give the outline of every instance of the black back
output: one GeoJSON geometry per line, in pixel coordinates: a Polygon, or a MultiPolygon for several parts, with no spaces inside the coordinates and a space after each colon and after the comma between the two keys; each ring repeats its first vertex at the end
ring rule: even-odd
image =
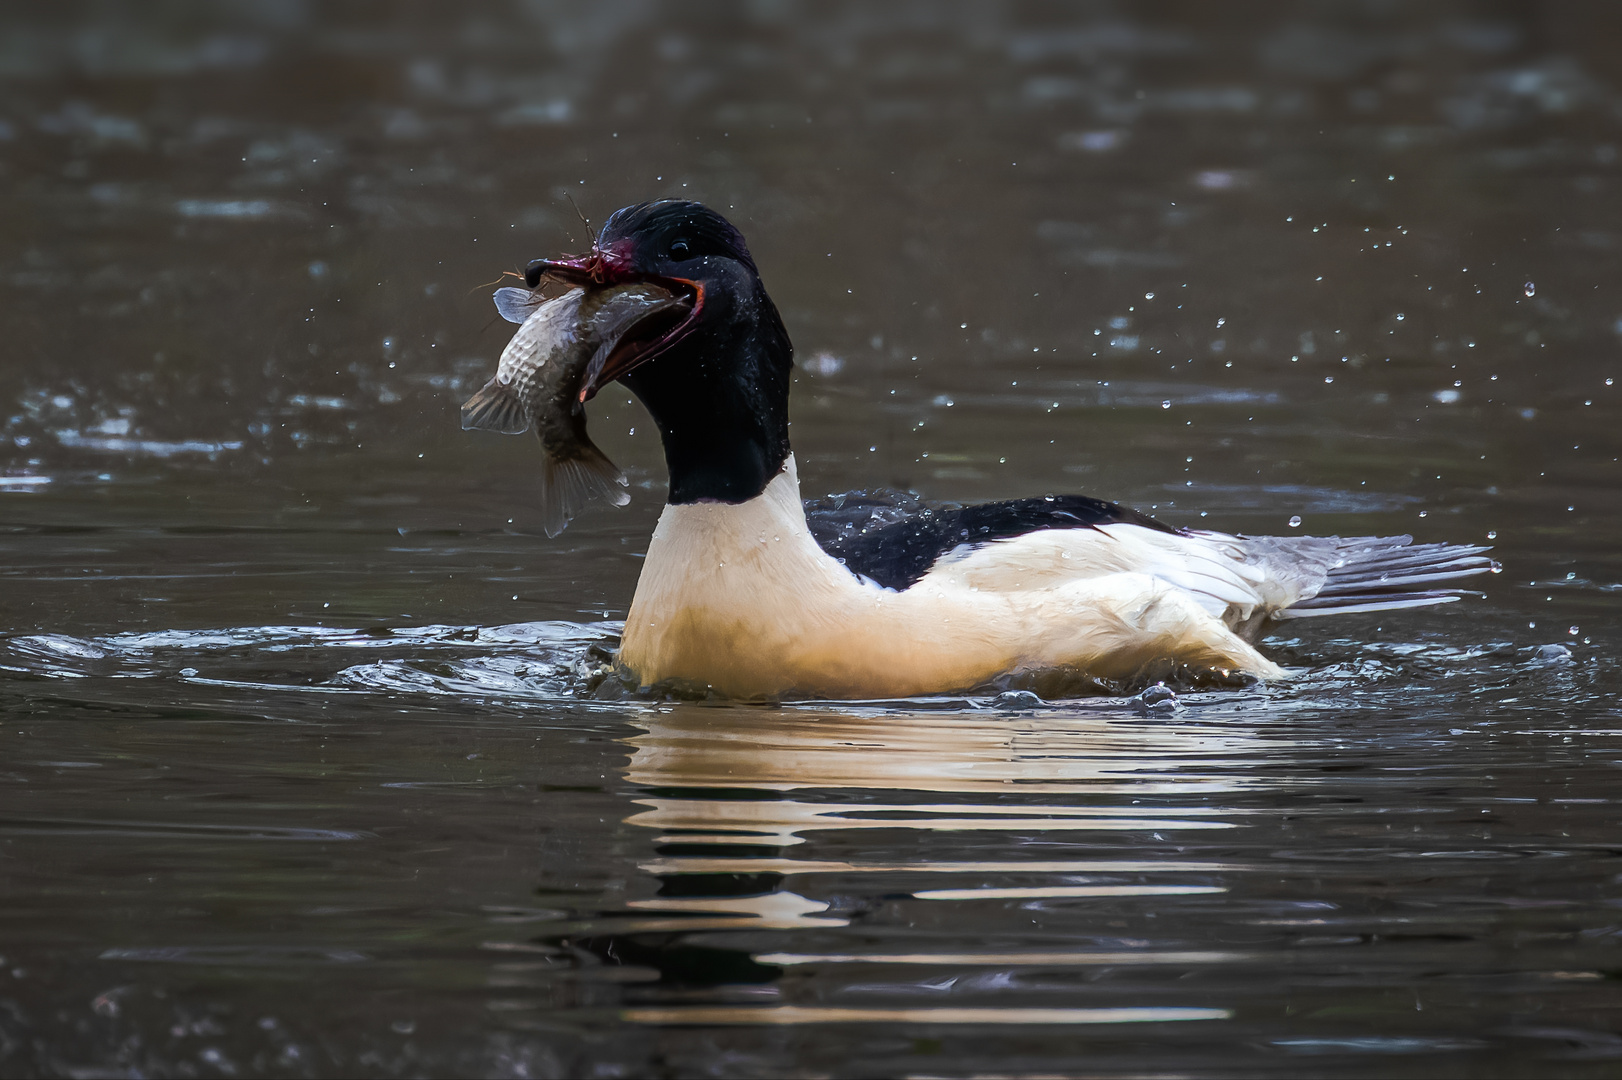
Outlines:
{"type": "Polygon", "coordinates": [[[904,590],[921,579],[941,556],[962,545],[976,545],[1038,531],[1092,527],[1113,523],[1129,523],[1172,534],[1180,532],[1137,511],[1101,500],[1073,495],[1014,500],[961,507],[923,507],[899,522],[894,518],[918,505],[907,497],[857,495],[807,503],[808,524],[821,547],[851,570],[893,590],[904,590]]]}

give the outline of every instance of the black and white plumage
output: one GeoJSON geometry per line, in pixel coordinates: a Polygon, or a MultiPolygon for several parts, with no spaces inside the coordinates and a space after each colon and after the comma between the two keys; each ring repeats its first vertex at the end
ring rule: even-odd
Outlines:
{"type": "Polygon", "coordinates": [[[1447,583],[1494,569],[1487,547],[1438,543],[1413,545],[1411,536],[1375,537],[1244,537],[1202,530],[1175,529],[1127,507],[1082,496],[1052,496],[959,507],[932,507],[917,500],[886,493],[875,498],[865,493],[854,500],[841,496],[837,508],[827,500],[806,502],[808,526],[822,548],[856,574],[890,589],[906,589],[924,577],[940,560],[956,550],[1042,531],[1126,524],[1197,539],[1227,550],[1233,558],[1261,569],[1266,579],[1289,580],[1299,599],[1285,608],[1265,608],[1267,619],[1281,620],[1427,606],[1460,600],[1470,591],[1447,583]],[[898,513],[898,502],[911,506],[898,513]]]}
{"type": "Polygon", "coordinates": [[[1276,678],[1285,673],[1252,644],[1276,620],[1447,603],[1461,597],[1460,580],[1496,569],[1481,547],[1412,543],[1410,538],[1247,537],[1173,528],[1126,507],[1082,496],[1060,496],[959,507],[928,507],[905,499],[868,497],[807,516],[786,431],[791,344],[740,233],[719,215],[697,203],[674,200],[628,207],[609,218],[590,256],[530,264],[531,285],[548,276],[573,283],[648,280],[693,297],[692,314],[656,342],[629,342],[614,351],[586,392],[618,378],[645,404],[660,430],[670,474],[670,499],[655,530],[625,627],[619,662],[645,685],[676,679],[742,698],[899,696],[964,690],[1004,675],[1058,668],[1126,684],[1173,664],[1196,672],[1276,678]]]}

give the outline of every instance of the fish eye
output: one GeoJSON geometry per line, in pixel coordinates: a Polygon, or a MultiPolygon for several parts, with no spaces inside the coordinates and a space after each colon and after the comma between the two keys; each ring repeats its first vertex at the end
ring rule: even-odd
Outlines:
{"type": "Polygon", "coordinates": [[[672,259],[683,260],[690,258],[692,254],[689,242],[685,239],[677,239],[670,244],[669,250],[669,254],[672,259]]]}

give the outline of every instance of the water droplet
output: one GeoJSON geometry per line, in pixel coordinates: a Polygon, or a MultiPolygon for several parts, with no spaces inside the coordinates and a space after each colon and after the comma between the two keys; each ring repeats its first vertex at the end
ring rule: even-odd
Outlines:
{"type": "Polygon", "coordinates": [[[1164,409],[1170,409],[1173,403],[1169,400],[1163,400],[1160,406],[1164,409]]]}
{"type": "Polygon", "coordinates": [[[1527,281],[1524,286],[1524,292],[1527,297],[1534,297],[1536,289],[1535,283],[1531,281],[1527,281]]]}
{"type": "Polygon", "coordinates": [[[1298,515],[1292,515],[1288,521],[1288,526],[1292,528],[1300,527],[1302,523],[1302,518],[1298,515]]]}
{"type": "Polygon", "coordinates": [[[1574,625],[1569,627],[1568,632],[1571,636],[1576,636],[1579,632],[1579,626],[1574,625]]]}
{"type": "Polygon", "coordinates": [[[1153,292],[1147,292],[1143,295],[1146,300],[1150,300],[1154,299],[1155,295],[1153,292]]]}
{"type": "Polygon", "coordinates": [[[1490,540],[1496,539],[1498,535],[1497,530],[1493,529],[1494,530],[1488,530],[1485,537],[1490,540]]]}

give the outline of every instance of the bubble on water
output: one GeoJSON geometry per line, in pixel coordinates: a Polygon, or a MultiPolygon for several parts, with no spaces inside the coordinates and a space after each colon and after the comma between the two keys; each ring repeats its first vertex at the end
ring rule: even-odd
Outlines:
{"type": "Polygon", "coordinates": [[[1162,409],[1170,409],[1172,406],[1172,402],[1169,400],[1163,400],[1161,404],[1162,409]]]}
{"type": "Polygon", "coordinates": [[[1137,711],[1142,715],[1173,715],[1181,711],[1183,707],[1172,690],[1160,682],[1144,689],[1133,703],[1137,705],[1137,711]]]}
{"type": "Polygon", "coordinates": [[[1300,527],[1302,523],[1302,518],[1298,515],[1292,515],[1289,519],[1287,523],[1289,527],[1294,528],[1300,527]]]}
{"type": "Polygon", "coordinates": [[[1531,281],[1527,281],[1524,285],[1524,292],[1527,297],[1532,297],[1535,295],[1536,289],[1535,283],[1531,281]]]}

